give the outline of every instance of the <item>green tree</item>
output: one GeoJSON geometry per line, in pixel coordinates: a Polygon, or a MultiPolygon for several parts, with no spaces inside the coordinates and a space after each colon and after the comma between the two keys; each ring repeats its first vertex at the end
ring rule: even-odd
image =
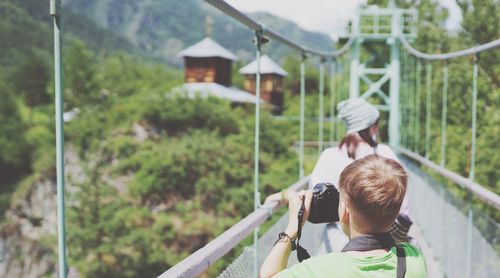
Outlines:
{"type": "Polygon", "coordinates": [[[65,94],[65,104],[69,107],[81,107],[79,106],[95,103],[98,98],[98,89],[95,74],[96,61],[95,56],[85,45],[82,41],[76,40],[72,40],[65,52],[64,61],[65,78],[64,82],[66,87],[65,94]]]}
{"type": "Polygon", "coordinates": [[[0,99],[2,100],[0,103],[0,122],[2,123],[0,126],[0,180],[5,177],[12,174],[12,168],[25,167],[25,164],[28,159],[28,150],[24,140],[23,131],[25,127],[21,120],[18,110],[13,91],[7,87],[4,83],[0,81],[0,99]]]}
{"type": "Polygon", "coordinates": [[[38,105],[50,102],[51,98],[47,91],[47,85],[48,87],[50,77],[49,68],[43,56],[38,51],[34,51],[24,59],[15,70],[13,76],[15,90],[23,96],[27,105],[31,108],[38,105]]]}

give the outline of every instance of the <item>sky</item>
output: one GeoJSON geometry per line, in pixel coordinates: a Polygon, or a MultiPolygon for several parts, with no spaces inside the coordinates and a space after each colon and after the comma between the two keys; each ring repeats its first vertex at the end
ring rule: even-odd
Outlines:
{"type": "MultiPolygon", "coordinates": [[[[342,32],[343,28],[351,17],[359,4],[366,4],[366,0],[265,0],[226,0],[229,4],[243,12],[252,12],[263,11],[287,19],[296,23],[302,28],[311,31],[315,31],[327,34],[334,39],[342,32]]],[[[458,29],[462,18],[460,9],[456,4],[455,0],[438,0],[441,5],[449,10],[450,16],[445,26],[449,29],[458,29]]]]}

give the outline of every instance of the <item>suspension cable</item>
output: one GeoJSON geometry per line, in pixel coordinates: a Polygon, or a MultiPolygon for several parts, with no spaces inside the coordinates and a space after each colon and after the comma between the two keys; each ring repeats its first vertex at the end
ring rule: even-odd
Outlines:
{"type": "Polygon", "coordinates": [[[325,64],[325,60],[321,58],[319,69],[319,97],[318,118],[318,155],[320,155],[323,149],[323,134],[324,112],[324,78],[325,64]]]}
{"type": "Polygon", "coordinates": [[[307,57],[305,53],[302,53],[302,57],[300,67],[300,123],[299,156],[299,179],[302,179],[304,176],[304,125],[305,103],[305,61],[307,57]]]}
{"type": "Polygon", "coordinates": [[[500,39],[495,40],[478,46],[462,50],[449,53],[437,54],[430,54],[421,52],[411,46],[410,44],[404,36],[399,36],[401,41],[406,50],[407,50],[412,54],[417,57],[426,60],[443,60],[455,58],[463,56],[472,55],[491,49],[495,48],[500,47],[500,39]]]}
{"type": "Polygon", "coordinates": [[[447,61],[444,61],[443,72],[443,81],[442,104],[442,112],[441,125],[442,129],[441,136],[441,163],[440,163],[442,167],[445,167],[446,159],[446,140],[447,118],[447,101],[448,95],[447,97],[448,91],[448,65],[447,61]]]}
{"type": "MultiPolygon", "coordinates": [[[[255,31],[256,60],[257,62],[256,80],[255,87],[256,94],[255,117],[255,131],[254,154],[254,211],[257,211],[260,206],[260,200],[259,177],[259,160],[260,152],[259,154],[260,146],[260,84],[261,82],[260,65],[262,38],[262,31],[255,31]]],[[[253,250],[255,255],[254,258],[254,277],[258,277],[258,264],[257,260],[258,248],[258,240],[259,226],[254,231],[254,243],[253,250]]]]}
{"type": "MultiPolygon", "coordinates": [[[[345,57],[343,60],[342,57],[337,65],[337,72],[339,73],[339,77],[337,89],[338,93],[337,92],[338,97],[337,98],[337,103],[339,103],[344,100],[343,99],[345,81],[344,77],[345,65],[345,57]]],[[[336,139],[340,144],[341,136],[340,138],[341,130],[341,126],[342,126],[339,121],[336,126],[336,139]]]]}
{"type": "Polygon", "coordinates": [[[429,159],[430,155],[431,127],[431,118],[432,84],[432,65],[429,61],[426,66],[426,126],[425,147],[425,158],[429,159]]]}
{"type": "Polygon", "coordinates": [[[263,35],[280,42],[303,53],[316,56],[319,56],[323,58],[330,58],[337,57],[347,52],[354,41],[354,37],[350,37],[344,46],[337,50],[333,51],[322,51],[311,48],[292,41],[286,38],[282,35],[264,27],[264,25],[254,20],[236,9],[223,0],[204,0],[208,3],[227,15],[235,19],[244,25],[255,31],[262,31],[263,35]]]}
{"type": "Polygon", "coordinates": [[[337,64],[335,59],[332,59],[329,69],[330,83],[330,124],[329,129],[330,127],[329,140],[330,144],[332,144],[335,139],[335,133],[336,119],[335,115],[336,99],[336,74],[337,74],[336,70],[336,66],[337,64]],[[335,120],[332,120],[332,116],[333,118],[335,120]]]}
{"type": "Polygon", "coordinates": [[[476,140],[477,122],[477,90],[478,68],[478,56],[475,56],[474,59],[473,72],[472,95],[472,125],[471,130],[472,128],[471,141],[471,165],[469,174],[469,178],[473,181],[475,176],[476,140]]]}
{"type": "Polygon", "coordinates": [[[422,82],[421,84],[422,74],[422,65],[421,60],[418,60],[417,65],[416,87],[416,113],[415,134],[415,143],[416,141],[415,152],[419,154],[420,148],[420,129],[421,107],[421,90],[422,82]]]}
{"type": "MultiPolygon", "coordinates": [[[[415,129],[414,129],[416,118],[416,111],[415,107],[416,103],[416,83],[415,85],[416,79],[416,58],[412,55],[411,58],[410,69],[412,74],[410,82],[410,96],[409,96],[411,100],[410,104],[411,110],[411,118],[409,126],[409,129],[413,131],[413,136],[415,133],[415,129]]],[[[415,148],[415,142],[414,137],[415,136],[411,137],[412,134],[409,134],[411,139],[413,139],[412,143],[413,151],[415,148]]]]}
{"type": "Polygon", "coordinates": [[[55,104],[56,142],[56,162],[57,184],[57,214],[58,260],[59,266],[58,270],[59,276],[63,278],[67,277],[67,266],[65,218],[65,202],[64,197],[65,193],[65,178],[64,155],[64,129],[63,112],[64,94],[62,62],[62,31],[61,23],[62,23],[60,10],[61,4],[61,0],[50,0],[50,14],[53,20],[54,52],[54,76],[55,104]]]}

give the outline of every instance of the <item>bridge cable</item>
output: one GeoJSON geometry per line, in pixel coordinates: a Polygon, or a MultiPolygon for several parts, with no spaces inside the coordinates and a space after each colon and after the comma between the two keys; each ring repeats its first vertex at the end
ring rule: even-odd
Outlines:
{"type": "Polygon", "coordinates": [[[429,159],[430,155],[430,151],[431,131],[431,114],[432,86],[432,64],[429,62],[427,62],[426,67],[426,125],[425,148],[425,158],[429,159]]]}
{"type": "MultiPolygon", "coordinates": [[[[416,115],[416,111],[415,107],[416,103],[416,88],[415,84],[416,80],[416,58],[413,56],[411,56],[410,70],[412,74],[412,76],[410,82],[410,97],[411,101],[410,105],[411,113],[411,119],[409,125],[409,129],[413,131],[413,135],[415,134],[414,125],[415,127],[416,115]]],[[[415,149],[415,141],[413,136],[412,138],[410,133],[409,135],[412,142],[412,149],[415,149]]]]}
{"type": "Polygon", "coordinates": [[[478,62],[479,56],[475,54],[474,59],[473,71],[472,94],[472,131],[471,138],[471,163],[469,175],[469,178],[473,181],[475,177],[475,171],[476,149],[476,142],[477,120],[477,90],[478,68],[478,62]]]}
{"type": "Polygon", "coordinates": [[[442,107],[441,128],[442,128],[441,133],[441,160],[440,165],[445,168],[446,160],[446,139],[447,133],[446,135],[447,123],[447,110],[448,88],[448,63],[445,59],[444,61],[443,70],[443,82],[442,103],[442,107]]]}
{"type": "Polygon", "coordinates": [[[323,134],[324,112],[324,78],[325,64],[325,60],[326,59],[322,58],[321,59],[319,67],[319,97],[318,118],[318,156],[320,155],[323,149],[323,134]]]}
{"type": "Polygon", "coordinates": [[[458,51],[448,53],[438,54],[430,54],[421,52],[416,49],[412,47],[405,37],[402,35],[399,37],[403,45],[410,53],[419,58],[425,60],[443,60],[455,58],[463,56],[472,55],[491,49],[495,48],[500,47],[500,39],[495,40],[478,46],[458,51]]]}
{"type": "Polygon", "coordinates": [[[420,151],[420,133],[421,111],[421,99],[422,91],[421,93],[422,81],[422,63],[420,59],[417,62],[416,91],[417,89],[416,100],[416,115],[417,119],[415,125],[415,140],[416,144],[414,152],[418,154],[420,151]]]}
{"type": "MultiPolygon", "coordinates": [[[[409,57],[403,53],[401,56],[402,74],[400,86],[400,91],[402,98],[400,97],[402,104],[400,108],[401,120],[402,126],[401,124],[402,129],[407,130],[408,116],[407,109],[408,111],[408,104],[407,100],[408,92],[408,73],[407,60],[409,57]]],[[[401,135],[402,135],[401,142],[406,149],[408,146],[408,137],[407,132],[402,132],[401,135]]]]}
{"type": "Polygon", "coordinates": [[[60,10],[61,4],[61,0],[50,0],[50,14],[53,20],[54,52],[54,70],[55,102],[56,146],[56,162],[57,184],[57,219],[58,223],[57,227],[58,247],[58,268],[59,277],[63,278],[67,277],[67,262],[65,222],[65,203],[64,199],[65,185],[64,150],[64,134],[63,107],[64,103],[62,65],[62,23],[60,10]]]}
{"type": "Polygon", "coordinates": [[[274,40],[278,41],[288,46],[301,52],[302,53],[321,57],[326,58],[332,58],[340,56],[347,52],[354,41],[354,37],[349,38],[345,45],[339,49],[334,51],[322,51],[311,48],[292,41],[288,39],[282,35],[267,28],[262,24],[254,20],[236,9],[223,0],[204,0],[208,3],[227,15],[235,19],[241,23],[254,31],[262,30],[262,35],[274,40]]]}
{"type": "Polygon", "coordinates": [[[300,67],[300,133],[299,138],[300,136],[299,143],[299,179],[302,179],[304,176],[304,125],[305,103],[305,63],[307,56],[305,52],[302,52],[300,67]]]}
{"type": "MultiPolygon", "coordinates": [[[[256,93],[255,116],[255,131],[254,154],[254,211],[257,211],[260,206],[259,176],[259,169],[260,131],[260,85],[261,81],[260,70],[260,64],[262,40],[262,30],[256,31],[254,35],[256,50],[256,59],[257,63],[256,80],[255,89],[256,93]]],[[[254,277],[258,277],[258,264],[257,259],[259,226],[257,226],[254,231],[254,273],[254,277]]]]}
{"type": "Polygon", "coordinates": [[[336,102],[336,68],[337,62],[336,64],[336,59],[332,59],[330,63],[329,71],[330,81],[330,107],[329,111],[330,116],[329,131],[329,140],[330,144],[332,144],[334,140],[335,136],[335,128],[337,123],[336,112],[335,114],[336,102]]]}

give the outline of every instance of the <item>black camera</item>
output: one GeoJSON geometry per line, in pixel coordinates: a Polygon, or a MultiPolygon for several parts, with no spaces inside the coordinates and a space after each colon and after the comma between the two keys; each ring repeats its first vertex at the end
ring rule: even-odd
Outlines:
{"type": "Polygon", "coordinates": [[[315,224],[320,223],[326,223],[339,221],[338,209],[339,203],[339,193],[333,184],[329,183],[317,183],[313,189],[313,193],[308,221],[315,224]]]}

